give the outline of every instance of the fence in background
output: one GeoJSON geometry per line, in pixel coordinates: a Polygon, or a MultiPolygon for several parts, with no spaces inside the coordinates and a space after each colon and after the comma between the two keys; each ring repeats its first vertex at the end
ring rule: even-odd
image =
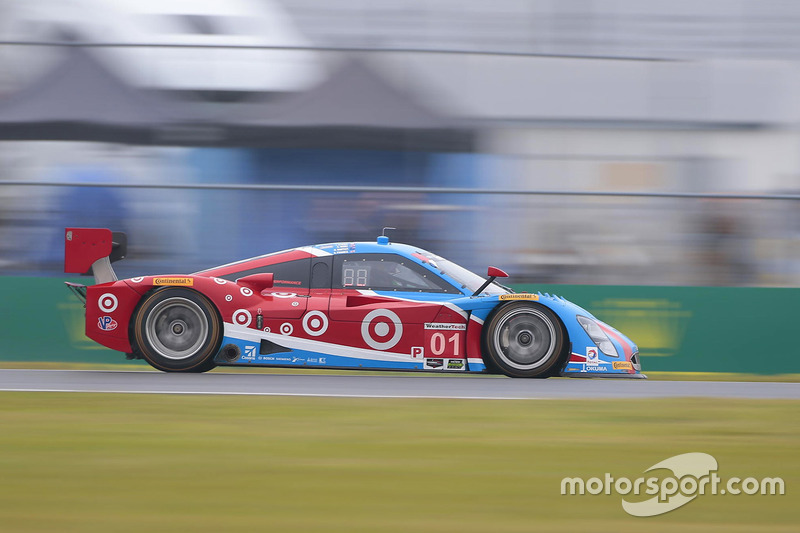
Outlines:
{"type": "Polygon", "coordinates": [[[0,275],[60,275],[62,267],[61,235],[65,226],[107,227],[129,233],[130,256],[117,266],[122,276],[196,270],[286,248],[324,242],[373,240],[384,226],[398,227],[391,240],[417,245],[481,273],[490,263],[508,270],[514,282],[596,285],[643,285],[800,286],[800,217],[796,208],[800,194],[713,194],[686,192],[637,192],[529,190],[484,187],[252,184],[108,183],[21,181],[0,180],[0,275]]]}

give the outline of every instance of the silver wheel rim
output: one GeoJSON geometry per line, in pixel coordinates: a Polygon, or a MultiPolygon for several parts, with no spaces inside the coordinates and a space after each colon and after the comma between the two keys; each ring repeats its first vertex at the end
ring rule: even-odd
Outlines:
{"type": "Polygon", "coordinates": [[[520,370],[530,370],[535,369],[547,363],[552,355],[556,348],[557,335],[555,325],[542,311],[532,308],[521,308],[512,311],[503,316],[497,325],[493,338],[494,351],[508,366],[520,370]]]}
{"type": "Polygon", "coordinates": [[[159,302],[151,311],[146,319],[145,328],[148,340],[153,348],[159,355],[172,360],[183,360],[191,357],[199,351],[205,342],[208,334],[208,321],[200,306],[196,303],[185,298],[173,297],[159,302]]]}

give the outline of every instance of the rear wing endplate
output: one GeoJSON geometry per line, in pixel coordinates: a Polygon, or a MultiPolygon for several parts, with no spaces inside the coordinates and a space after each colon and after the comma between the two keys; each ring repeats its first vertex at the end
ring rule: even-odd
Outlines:
{"type": "Polygon", "coordinates": [[[113,232],[109,229],[99,228],[65,228],[65,244],[64,269],[65,273],[74,273],[86,275],[94,275],[96,284],[111,282],[118,280],[110,263],[125,258],[127,251],[127,238],[124,232],[113,232]]]}

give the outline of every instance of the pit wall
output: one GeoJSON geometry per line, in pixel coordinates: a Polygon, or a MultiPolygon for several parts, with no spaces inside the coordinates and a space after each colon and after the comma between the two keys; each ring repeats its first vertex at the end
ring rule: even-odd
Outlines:
{"type": "MultiPolygon", "coordinates": [[[[644,371],[717,372],[764,374],[800,374],[800,350],[790,336],[797,323],[800,289],[705,287],[595,286],[563,285],[514,285],[516,291],[538,291],[558,294],[578,304],[632,338],[639,346],[644,371]]],[[[83,307],[63,284],[64,279],[32,277],[1,277],[0,282],[0,361],[14,362],[129,363],[122,354],[96,345],[83,334],[83,307]]]]}

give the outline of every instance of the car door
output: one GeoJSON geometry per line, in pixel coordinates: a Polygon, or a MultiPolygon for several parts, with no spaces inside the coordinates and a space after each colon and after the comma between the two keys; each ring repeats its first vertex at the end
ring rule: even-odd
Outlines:
{"type": "Polygon", "coordinates": [[[342,254],[333,257],[329,317],[342,342],[346,342],[354,347],[372,351],[379,360],[382,353],[392,354],[406,360],[419,362],[421,368],[435,341],[437,357],[462,357],[464,352],[464,336],[466,328],[466,316],[444,305],[456,291],[437,276],[434,272],[399,254],[342,254]],[[446,317],[447,324],[457,324],[451,337],[455,335],[448,349],[446,337],[442,345],[439,335],[433,340],[436,330],[431,329],[441,323],[441,317],[446,317]]]}

